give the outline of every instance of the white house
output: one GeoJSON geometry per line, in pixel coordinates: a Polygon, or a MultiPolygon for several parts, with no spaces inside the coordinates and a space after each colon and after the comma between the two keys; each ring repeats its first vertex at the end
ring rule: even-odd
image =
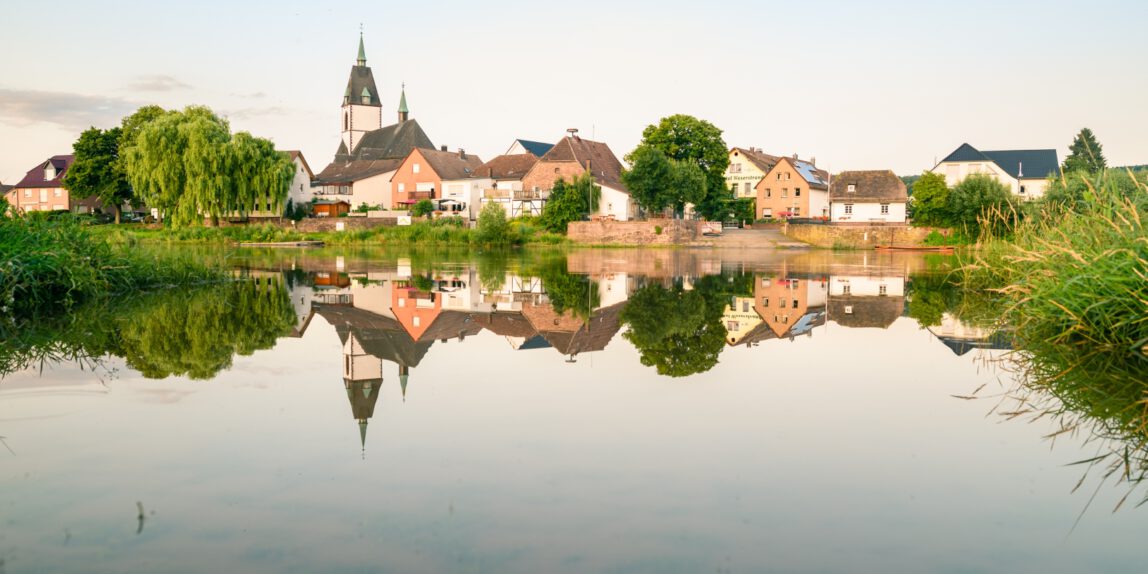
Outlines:
{"type": "Polygon", "coordinates": [[[1056,149],[980,151],[966,143],[958,148],[934,167],[931,172],[945,175],[947,185],[954,186],[973,174],[987,174],[997,179],[1011,190],[1014,195],[1024,199],[1036,199],[1043,196],[1048,186],[1048,179],[1061,174],[1056,149]]]}
{"type": "Polygon", "coordinates": [[[831,183],[829,193],[831,222],[838,224],[861,223],[865,224],[878,223],[905,223],[907,214],[907,189],[903,181],[890,170],[876,170],[874,171],[846,171],[834,177],[831,183]]]}

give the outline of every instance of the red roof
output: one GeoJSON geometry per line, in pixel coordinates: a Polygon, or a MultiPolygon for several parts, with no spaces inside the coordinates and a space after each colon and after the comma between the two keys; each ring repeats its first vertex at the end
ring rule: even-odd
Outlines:
{"type": "Polygon", "coordinates": [[[62,187],[62,180],[67,170],[74,161],[74,155],[68,154],[54,156],[28,171],[24,178],[13,187],[18,188],[49,188],[62,187]],[[56,172],[54,179],[45,180],[45,170],[50,163],[54,167],[56,172]]]}

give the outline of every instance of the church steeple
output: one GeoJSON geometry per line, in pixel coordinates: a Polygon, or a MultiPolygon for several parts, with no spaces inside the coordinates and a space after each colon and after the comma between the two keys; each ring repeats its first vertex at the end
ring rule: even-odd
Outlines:
{"type": "Polygon", "coordinates": [[[398,122],[401,123],[407,121],[409,117],[409,111],[405,94],[405,81],[402,86],[402,90],[401,97],[398,109],[398,122]]]}
{"type": "Polygon", "coordinates": [[[364,42],[363,33],[361,28],[360,33],[360,40],[358,49],[357,66],[366,66],[366,60],[364,42]]]}

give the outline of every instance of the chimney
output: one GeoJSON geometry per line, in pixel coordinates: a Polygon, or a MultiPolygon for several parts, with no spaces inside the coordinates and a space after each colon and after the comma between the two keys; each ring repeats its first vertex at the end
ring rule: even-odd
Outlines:
{"type": "Polygon", "coordinates": [[[816,157],[814,156],[812,156],[809,163],[815,167],[816,167],[816,157]]]}
{"type": "Polygon", "coordinates": [[[592,175],[593,175],[592,166],[592,160],[588,159],[587,158],[586,165],[586,171],[592,175]]]}
{"type": "Polygon", "coordinates": [[[493,178],[493,169],[492,167],[488,167],[488,176],[489,178],[493,178]]]}
{"type": "Polygon", "coordinates": [[[463,148],[459,148],[458,152],[459,156],[460,159],[465,160],[466,158],[465,150],[463,148]]]}
{"type": "Polygon", "coordinates": [[[1024,177],[1023,168],[1023,162],[1018,162],[1018,178],[1022,178],[1024,177]]]}
{"type": "Polygon", "coordinates": [[[794,160],[798,160],[799,158],[797,153],[795,153],[792,155],[792,159],[794,160]]]}
{"type": "Polygon", "coordinates": [[[443,145],[440,147],[440,151],[444,152],[448,151],[448,147],[447,145],[443,145]]]}
{"type": "Polygon", "coordinates": [[[579,130],[576,128],[570,128],[566,130],[568,133],[568,137],[573,138],[577,138],[577,134],[579,130]]]}

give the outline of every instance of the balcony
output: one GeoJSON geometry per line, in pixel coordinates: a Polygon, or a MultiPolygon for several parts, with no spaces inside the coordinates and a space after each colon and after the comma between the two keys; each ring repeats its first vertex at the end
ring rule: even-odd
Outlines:
{"type": "Polygon", "coordinates": [[[511,192],[510,190],[496,189],[483,189],[483,199],[509,199],[511,192]]]}
{"type": "Polygon", "coordinates": [[[412,191],[407,193],[408,199],[412,202],[416,202],[425,199],[434,199],[434,191],[412,191]]]}

